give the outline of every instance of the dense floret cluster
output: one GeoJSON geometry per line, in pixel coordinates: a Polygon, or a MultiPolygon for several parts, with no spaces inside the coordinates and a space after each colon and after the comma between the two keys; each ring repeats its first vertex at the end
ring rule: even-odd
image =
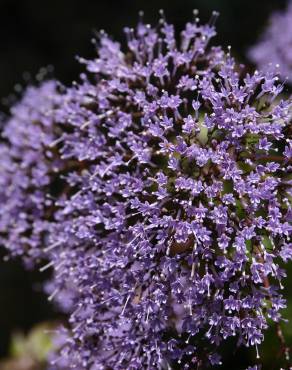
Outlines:
{"type": "Polygon", "coordinates": [[[292,1],[289,0],[288,7],[285,11],[281,11],[276,12],[271,16],[268,27],[266,29],[256,45],[251,48],[248,53],[250,58],[260,69],[264,70],[277,67],[281,73],[282,79],[287,79],[289,83],[292,83],[292,1]]]}
{"type": "MultiPolygon", "coordinates": [[[[0,177],[5,189],[7,181],[20,189],[21,200],[32,188],[40,189],[35,203],[41,207],[32,213],[30,204],[17,200],[17,219],[25,220],[25,242],[34,250],[45,251],[55,274],[51,284],[51,297],[70,310],[70,328],[61,356],[62,361],[68,357],[72,366],[84,369],[180,369],[205,368],[222,362],[215,349],[228,337],[236,337],[238,345],[257,346],[262,342],[268,318],[277,323],[281,320],[280,309],[286,306],[280,290],[285,272],[278,263],[292,258],[291,233],[291,178],[286,174],[291,168],[292,143],[291,138],[292,101],[279,98],[283,87],[272,73],[245,74],[235,63],[230,53],[209,45],[210,38],[215,35],[213,23],[215,14],[208,25],[200,25],[197,19],[187,24],[178,41],[173,27],[162,17],[159,26],[155,28],[140,22],[135,30],[126,29],[127,47],[126,51],[102,31],[97,42],[98,58],[89,61],[81,59],[88,71],[61,97],[56,93],[57,104],[47,126],[44,119],[47,115],[38,111],[36,120],[47,135],[30,130],[32,118],[25,119],[11,132],[13,125],[8,123],[5,136],[9,142],[9,151],[4,144],[0,177]],[[53,202],[53,212],[44,212],[46,195],[50,199],[55,182],[52,169],[56,166],[58,175],[58,194],[53,202]],[[26,164],[26,154],[33,152],[33,161],[26,164]],[[45,241],[39,237],[45,226],[47,232],[45,241]],[[43,148],[48,146],[53,155],[47,156],[43,148]],[[15,131],[23,134],[14,143],[15,131]]],[[[5,226],[9,249],[26,250],[26,243],[19,243],[23,232],[8,222],[5,226]],[[18,244],[12,248],[16,235],[18,244]]],[[[11,195],[0,193],[6,208],[11,209],[11,195]]],[[[29,105],[42,106],[29,97],[29,105]]]]}
{"type": "Polygon", "coordinates": [[[60,173],[63,165],[55,150],[50,148],[50,144],[62,133],[55,124],[57,112],[56,108],[60,107],[62,96],[58,91],[57,83],[53,81],[47,81],[37,88],[29,86],[20,102],[11,108],[11,116],[4,124],[2,135],[0,165],[1,174],[0,179],[0,237],[1,243],[5,245],[13,256],[22,255],[28,264],[43,255],[43,250],[47,242],[51,222],[54,217],[54,198],[57,192],[63,187],[60,183],[60,173]]]}

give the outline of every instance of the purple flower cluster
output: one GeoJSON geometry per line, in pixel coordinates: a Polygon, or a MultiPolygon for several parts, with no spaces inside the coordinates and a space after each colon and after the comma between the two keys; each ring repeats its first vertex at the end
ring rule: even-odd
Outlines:
{"type": "Polygon", "coordinates": [[[272,73],[244,74],[229,54],[208,44],[215,33],[213,22],[215,14],[208,25],[201,25],[196,18],[181,33],[179,42],[173,26],[162,17],[158,27],[154,28],[140,21],[136,29],[125,29],[128,47],[125,51],[104,32],[100,34],[97,47],[98,55],[95,60],[81,60],[88,71],[63,95],[59,95],[51,82],[39,90],[29,90],[23,102],[15,110],[5,132],[8,144],[3,146],[1,162],[1,200],[6,210],[1,209],[1,229],[8,230],[2,238],[15,253],[32,250],[33,255],[44,252],[54,270],[50,298],[60,302],[70,313],[67,341],[60,355],[62,362],[67,358],[73,367],[85,369],[179,369],[204,368],[222,363],[216,349],[229,337],[236,337],[238,345],[258,347],[262,341],[268,318],[277,323],[282,319],[280,311],[286,304],[280,292],[285,271],[278,264],[292,258],[291,231],[291,178],[286,174],[291,168],[291,133],[292,101],[281,99],[282,86],[272,73]],[[38,101],[48,97],[47,89],[53,89],[51,103],[38,101]],[[17,189],[17,197],[11,195],[12,187],[17,189]],[[47,116],[53,101],[54,111],[47,116]],[[20,123],[19,112],[25,116],[20,123]],[[60,182],[56,184],[55,172],[60,182]]]}
{"type": "Polygon", "coordinates": [[[279,70],[283,79],[288,79],[290,84],[292,81],[292,9],[292,1],[289,0],[288,7],[285,11],[275,13],[271,16],[268,27],[260,38],[258,43],[250,49],[248,53],[250,58],[260,69],[265,70],[268,68],[278,67],[279,70]]]}
{"type": "Polygon", "coordinates": [[[60,186],[60,172],[62,168],[60,157],[55,150],[50,148],[50,144],[62,133],[54,124],[57,119],[57,109],[60,105],[62,100],[62,95],[58,93],[57,83],[53,81],[47,81],[37,88],[29,87],[26,91],[21,101],[11,109],[11,116],[4,124],[2,135],[0,165],[1,174],[0,179],[0,240],[9,250],[12,256],[22,255],[28,264],[44,254],[42,250],[47,242],[51,222],[54,217],[54,196],[60,186]]]}

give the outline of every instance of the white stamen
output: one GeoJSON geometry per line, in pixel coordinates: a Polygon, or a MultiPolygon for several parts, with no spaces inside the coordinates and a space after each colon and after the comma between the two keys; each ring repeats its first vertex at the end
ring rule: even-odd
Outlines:
{"type": "Polygon", "coordinates": [[[192,315],[192,305],[190,300],[189,302],[189,311],[191,317],[192,315]]]}
{"type": "Polygon", "coordinates": [[[256,358],[259,359],[260,357],[258,350],[258,348],[257,344],[255,345],[256,349],[256,354],[257,354],[256,358]]]}
{"type": "Polygon", "coordinates": [[[191,274],[191,278],[195,277],[194,276],[195,270],[195,264],[193,261],[192,265],[191,274]]]}
{"type": "Polygon", "coordinates": [[[62,241],[58,241],[52,244],[46,248],[45,247],[44,252],[47,252],[53,249],[62,244],[62,241]]]}
{"type": "Polygon", "coordinates": [[[126,300],[125,304],[121,313],[121,315],[122,317],[124,313],[128,302],[130,298],[130,296],[129,294],[126,300]]]}
{"type": "Polygon", "coordinates": [[[146,318],[146,323],[148,323],[149,316],[150,310],[150,309],[148,306],[146,318]]]}
{"type": "Polygon", "coordinates": [[[51,143],[49,145],[50,149],[51,148],[55,146],[59,143],[63,141],[64,139],[63,135],[62,137],[61,137],[57,139],[51,143]]]}
{"type": "MultiPolygon", "coordinates": [[[[102,119],[109,116],[113,114],[113,111],[111,110],[103,114],[98,115],[97,117],[98,119],[102,119]]],[[[92,121],[89,120],[85,122],[80,128],[83,129],[87,127],[92,121]]]]}
{"type": "Polygon", "coordinates": [[[82,190],[80,190],[74,194],[71,199],[72,200],[74,200],[81,194],[82,190]]]}
{"type": "Polygon", "coordinates": [[[59,288],[56,288],[53,292],[48,298],[48,301],[52,301],[52,300],[56,295],[59,291],[59,288]]]}
{"type": "Polygon", "coordinates": [[[54,261],[52,261],[50,262],[44,266],[39,269],[40,272],[43,272],[48,269],[54,265],[54,261]]]}

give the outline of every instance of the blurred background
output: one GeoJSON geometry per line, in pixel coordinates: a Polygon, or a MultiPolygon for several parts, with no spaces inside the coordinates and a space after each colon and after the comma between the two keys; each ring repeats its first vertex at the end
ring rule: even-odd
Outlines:
{"type": "MultiPolygon", "coordinates": [[[[135,26],[138,19],[138,10],[144,10],[146,22],[154,24],[158,21],[158,9],[164,9],[168,20],[181,30],[186,22],[191,19],[193,9],[198,8],[202,22],[208,21],[213,10],[220,11],[220,16],[217,22],[218,35],[212,44],[232,45],[233,53],[239,61],[248,63],[245,56],[247,48],[254,44],[267,22],[269,15],[275,10],[285,8],[286,0],[138,0],[52,0],[48,1],[32,0],[0,0],[0,94],[2,111],[7,111],[6,98],[12,93],[28,83],[30,76],[37,76],[41,67],[54,66],[53,76],[65,83],[77,79],[81,70],[75,58],[76,55],[90,57],[94,55],[94,49],[90,41],[95,30],[104,29],[119,41],[123,40],[123,26],[135,26]]],[[[29,344],[36,339],[37,343],[42,343],[43,326],[38,329],[31,329],[40,323],[59,321],[61,317],[57,310],[49,304],[46,298],[41,292],[40,285],[48,276],[35,271],[28,272],[17,262],[0,262],[0,370],[14,370],[41,369],[44,360],[37,358],[38,365],[22,365],[5,360],[11,353],[16,357],[20,357],[29,352],[29,344]]],[[[261,350],[261,361],[265,363],[263,369],[279,369],[281,365],[279,347],[273,327],[267,335],[265,344],[261,350]]],[[[255,353],[245,350],[230,352],[228,344],[223,352],[226,362],[224,369],[244,369],[255,360],[255,353]]],[[[286,325],[285,334],[288,341],[292,345],[292,325],[286,325]]],[[[292,318],[292,310],[285,315],[292,318]]],[[[290,284],[290,294],[292,297],[292,284],[290,284]]],[[[289,287],[285,289],[288,297],[289,287]]]]}

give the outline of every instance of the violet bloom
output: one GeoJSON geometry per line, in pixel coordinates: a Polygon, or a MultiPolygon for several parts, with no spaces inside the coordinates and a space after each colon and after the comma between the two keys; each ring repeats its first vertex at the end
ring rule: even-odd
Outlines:
{"type": "Polygon", "coordinates": [[[173,26],[162,19],[158,28],[153,28],[140,22],[136,30],[126,29],[129,50],[123,51],[119,44],[102,32],[98,41],[98,57],[92,61],[81,60],[87,67],[87,74],[83,74],[81,82],[67,91],[66,102],[60,109],[65,124],[72,127],[65,136],[61,153],[64,160],[79,161],[81,169],[68,176],[68,183],[76,195],[67,198],[62,214],[63,223],[54,237],[51,257],[56,267],[56,300],[67,286],[74,291],[75,308],[70,317],[72,336],[64,350],[75,365],[95,369],[142,369],[171,368],[176,365],[187,370],[193,363],[203,367],[220,363],[220,357],[212,353],[227,337],[236,336],[238,344],[257,347],[262,341],[268,318],[280,321],[279,306],[273,303],[283,298],[279,290],[284,273],[279,264],[282,255],[289,259],[291,227],[288,221],[290,207],[286,174],[291,167],[286,142],[291,120],[291,101],[282,101],[278,96],[282,88],[273,74],[260,73],[245,75],[238,69],[230,55],[209,46],[209,38],[215,34],[213,26],[188,23],[177,44],[173,26]]]}
{"type": "Polygon", "coordinates": [[[54,232],[48,235],[47,257],[54,267],[54,277],[51,283],[51,299],[61,302],[65,297],[70,314],[67,340],[61,352],[61,361],[83,369],[139,369],[204,368],[222,363],[217,349],[228,337],[236,337],[239,345],[258,347],[262,341],[268,318],[278,322],[281,318],[280,309],[286,305],[280,291],[285,273],[278,263],[291,259],[291,206],[289,200],[291,189],[287,173],[291,168],[289,133],[291,129],[292,102],[279,97],[282,88],[273,73],[244,74],[229,54],[209,45],[210,38],[215,35],[213,20],[207,25],[200,25],[197,19],[186,25],[178,43],[172,26],[162,17],[158,27],[153,28],[140,21],[136,29],[126,29],[128,46],[125,50],[102,31],[97,43],[98,58],[89,61],[81,59],[87,69],[80,81],[67,90],[62,104],[56,111],[61,127],[65,129],[58,138],[62,144],[55,147],[60,159],[70,165],[64,175],[67,182],[53,218],[54,232]]]}
{"type": "Polygon", "coordinates": [[[289,0],[287,10],[275,12],[270,18],[269,23],[259,40],[258,43],[249,50],[248,54],[251,60],[257,65],[259,69],[266,70],[276,67],[280,73],[283,80],[287,78],[290,84],[292,81],[292,1],[289,0]]]}
{"type": "Polygon", "coordinates": [[[1,183],[0,196],[0,239],[2,244],[8,248],[12,256],[19,255],[23,256],[26,262],[30,263],[42,255],[46,244],[55,210],[55,194],[59,187],[64,187],[60,183],[59,175],[62,165],[59,157],[50,146],[61,133],[56,125],[57,118],[55,108],[59,107],[63,97],[58,92],[57,84],[54,80],[43,83],[40,87],[30,87],[26,90],[22,99],[11,110],[11,115],[4,124],[0,149],[0,179],[1,183]]]}

